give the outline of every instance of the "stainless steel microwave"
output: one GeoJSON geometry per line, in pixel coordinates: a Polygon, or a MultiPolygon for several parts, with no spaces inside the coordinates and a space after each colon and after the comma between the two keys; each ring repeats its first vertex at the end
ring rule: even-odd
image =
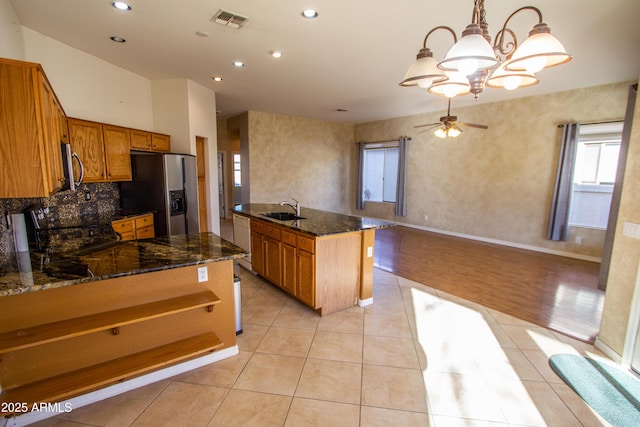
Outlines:
{"type": "Polygon", "coordinates": [[[62,142],[61,144],[63,168],[65,177],[65,182],[62,190],[68,190],[75,191],[82,181],[84,174],[84,168],[81,160],[77,154],[73,152],[69,143],[62,142]],[[78,162],[80,175],[77,181],[75,179],[73,169],[73,162],[74,158],[78,162]]]}

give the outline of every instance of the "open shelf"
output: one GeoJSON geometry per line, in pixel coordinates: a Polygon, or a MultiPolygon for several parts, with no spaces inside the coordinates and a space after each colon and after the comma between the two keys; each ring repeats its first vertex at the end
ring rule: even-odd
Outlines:
{"type": "Polygon", "coordinates": [[[0,402],[17,402],[26,403],[30,409],[34,403],[60,401],[103,387],[123,381],[150,371],[158,369],[213,351],[223,345],[215,333],[210,332],[102,363],[8,390],[3,390],[0,396],[0,402]]]}
{"type": "Polygon", "coordinates": [[[104,312],[59,321],[12,331],[0,333],[0,354],[23,349],[92,333],[111,329],[116,336],[119,332],[119,327],[185,311],[205,307],[210,311],[221,301],[211,290],[196,293],[104,312]]]}

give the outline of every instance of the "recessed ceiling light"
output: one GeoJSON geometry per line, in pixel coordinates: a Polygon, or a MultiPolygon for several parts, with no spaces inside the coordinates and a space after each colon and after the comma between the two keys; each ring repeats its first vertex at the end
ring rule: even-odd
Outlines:
{"type": "Polygon", "coordinates": [[[318,12],[312,9],[307,9],[302,12],[302,16],[308,19],[314,19],[318,17],[318,12]]]}
{"type": "Polygon", "coordinates": [[[280,58],[282,56],[282,52],[278,50],[270,50],[269,53],[272,57],[276,58],[280,58]]]}
{"type": "Polygon", "coordinates": [[[233,64],[235,67],[241,68],[245,66],[245,64],[241,61],[234,61],[233,64]]]}
{"type": "Polygon", "coordinates": [[[110,3],[113,7],[119,10],[125,11],[129,11],[133,8],[130,5],[124,2],[118,1],[114,1],[110,3]]]}
{"type": "Polygon", "coordinates": [[[212,79],[217,82],[219,82],[223,80],[224,79],[220,76],[214,76],[212,79]]]}
{"type": "Polygon", "coordinates": [[[209,33],[204,31],[196,31],[195,34],[200,37],[208,37],[209,35],[209,33]]]}
{"type": "Polygon", "coordinates": [[[126,41],[127,40],[121,37],[115,36],[111,36],[110,39],[115,42],[120,43],[125,43],[126,41]]]}

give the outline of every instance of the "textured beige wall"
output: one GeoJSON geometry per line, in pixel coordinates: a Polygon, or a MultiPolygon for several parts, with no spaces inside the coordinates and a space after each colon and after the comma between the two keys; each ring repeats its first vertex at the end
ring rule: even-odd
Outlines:
{"type": "Polygon", "coordinates": [[[640,256],[640,240],[623,235],[624,222],[640,224],[640,103],[636,102],[632,129],[630,138],[628,155],[621,198],[620,207],[614,241],[602,321],[598,339],[619,355],[623,354],[631,304],[639,272],[640,256]]]}
{"type": "Polygon", "coordinates": [[[311,207],[336,212],[344,212],[348,205],[352,177],[350,168],[351,162],[351,149],[353,145],[353,125],[251,111],[248,120],[249,136],[250,178],[251,203],[278,203],[295,197],[303,207],[311,207]]]}
{"type": "MultiPolygon", "coordinates": [[[[408,155],[407,202],[409,214],[405,217],[395,217],[391,207],[368,203],[363,212],[351,208],[352,213],[388,219],[428,228],[514,243],[520,245],[597,257],[601,256],[603,233],[595,233],[591,230],[573,230],[568,242],[551,242],[545,238],[551,199],[553,191],[561,134],[557,125],[572,121],[586,122],[623,119],[629,83],[616,84],[494,103],[458,108],[453,100],[452,111],[463,122],[487,124],[488,130],[466,128],[459,138],[445,140],[435,137],[432,132],[420,133],[413,125],[436,122],[447,110],[356,125],[355,134],[356,141],[374,141],[394,139],[404,135],[411,137],[408,155]],[[576,236],[582,237],[582,245],[575,245],[576,236]]],[[[350,197],[350,207],[355,206],[353,191],[350,197]]],[[[351,153],[355,159],[355,147],[351,153]]],[[[443,99],[443,109],[447,102],[443,99]]]]}

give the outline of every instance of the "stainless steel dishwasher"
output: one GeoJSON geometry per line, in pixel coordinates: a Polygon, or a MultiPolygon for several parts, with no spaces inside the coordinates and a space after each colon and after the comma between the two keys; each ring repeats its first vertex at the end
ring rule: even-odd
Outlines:
{"type": "Polygon", "coordinates": [[[252,272],[251,259],[251,238],[250,219],[244,216],[236,214],[233,214],[233,234],[234,244],[249,252],[249,256],[239,259],[237,263],[252,272]]]}

